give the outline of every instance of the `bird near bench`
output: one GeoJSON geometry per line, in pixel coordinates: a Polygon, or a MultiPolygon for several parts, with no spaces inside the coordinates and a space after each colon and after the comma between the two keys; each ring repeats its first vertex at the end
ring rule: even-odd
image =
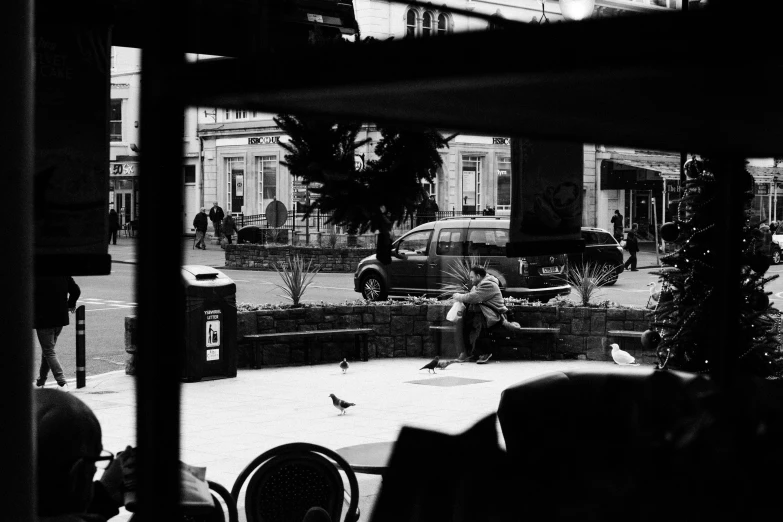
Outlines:
{"type": "Polygon", "coordinates": [[[437,356],[421,368],[419,369],[428,369],[428,374],[431,370],[433,374],[434,372],[435,374],[435,369],[438,365],[439,361],[439,356],[437,356]]]}
{"type": "Polygon", "coordinates": [[[620,349],[618,344],[615,343],[611,345],[612,350],[611,354],[613,359],[616,364],[621,365],[628,365],[639,366],[639,363],[636,363],[635,358],[627,352],[620,349]]]}
{"type": "Polygon", "coordinates": [[[330,394],[334,407],[341,411],[341,415],[344,415],[346,409],[352,406],[355,406],[355,404],[337,398],[334,394],[330,394]]]}
{"type": "Polygon", "coordinates": [[[339,365],[339,366],[342,370],[343,374],[344,372],[345,374],[349,367],[349,365],[347,362],[346,358],[344,358],[342,362],[339,365]]]}

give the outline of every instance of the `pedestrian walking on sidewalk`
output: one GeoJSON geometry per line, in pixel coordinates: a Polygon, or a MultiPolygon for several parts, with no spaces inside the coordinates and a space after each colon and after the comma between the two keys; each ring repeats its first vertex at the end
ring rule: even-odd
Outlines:
{"type": "Polygon", "coordinates": [[[630,271],[637,271],[637,252],[639,251],[637,235],[637,225],[634,223],[632,230],[629,232],[625,241],[625,249],[629,252],[630,256],[623,266],[628,269],[630,265],[630,271]]]}
{"type": "Polygon", "coordinates": [[[58,360],[55,350],[56,342],[64,326],[69,324],[69,313],[74,313],[77,301],[80,295],[80,289],[71,276],[35,277],[34,286],[34,326],[42,351],[39,373],[35,386],[44,387],[50,370],[58,384],[63,391],[68,391],[68,387],[61,364],[58,360]]]}
{"type": "Polygon", "coordinates": [[[614,210],[614,216],[610,219],[613,226],[613,233],[615,238],[618,242],[622,240],[623,234],[623,228],[624,224],[623,221],[623,217],[618,210],[614,210]]]}
{"type": "Polygon", "coordinates": [[[223,219],[222,228],[224,236],[227,240],[227,244],[232,244],[232,236],[234,232],[238,232],[235,221],[230,213],[223,219]]]}
{"type": "Polygon", "coordinates": [[[119,216],[115,209],[111,208],[109,212],[108,218],[109,234],[109,239],[115,246],[117,243],[117,235],[120,228],[119,220],[119,216]]]}
{"type": "Polygon", "coordinates": [[[220,238],[221,236],[221,225],[223,220],[225,216],[223,209],[219,206],[217,201],[215,201],[209,213],[209,219],[212,221],[215,234],[215,237],[220,238]]]}
{"type": "Polygon", "coordinates": [[[193,221],[193,225],[195,229],[196,233],[196,242],[195,247],[206,250],[204,239],[208,228],[208,223],[206,211],[206,207],[202,207],[199,212],[196,216],[193,221]]]}

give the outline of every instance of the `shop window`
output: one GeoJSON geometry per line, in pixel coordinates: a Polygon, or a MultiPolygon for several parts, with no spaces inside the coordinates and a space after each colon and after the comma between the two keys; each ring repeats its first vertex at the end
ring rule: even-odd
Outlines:
{"type": "Polygon", "coordinates": [[[479,156],[462,156],[462,211],[466,213],[471,213],[479,210],[481,195],[481,162],[482,158],[479,156]]]}
{"type": "Polygon", "coordinates": [[[227,202],[231,202],[228,207],[231,212],[238,213],[243,212],[242,208],[244,204],[244,189],[245,185],[244,174],[245,169],[244,158],[240,157],[234,157],[230,158],[226,158],[227,202]]]}
{"type": "Polygon", "coordinates": [[[195,165],[187,165],[183,166],[184,176],[184,184],[195,184],[196,180],[196,172],[195,165]]]}
{"type": "Polygon", "coordinates": [[[110,109],[110,141],[115,142],[122,142],[122,100],[117,99],[115,100],[111,100],[110,109]]]}
{"type": "Polygon", "coordinates": [[[277,156],[262,156],[257,159],[259,187],[259,198],[260,206],[259,213],[264,213],[267,207],[277,196],[277,156]]]}
{"type": "Polygon", "coordinates": [[[498,165],[497,172],[497,183],[496,208],[499,210],[510,210],[511,202],[511,160],[510,156],[500,156],[497,161],[498,165]]]}

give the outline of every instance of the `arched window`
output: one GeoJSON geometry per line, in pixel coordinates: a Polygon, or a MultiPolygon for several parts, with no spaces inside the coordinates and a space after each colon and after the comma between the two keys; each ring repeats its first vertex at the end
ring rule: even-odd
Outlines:
{"type": "Polygon", "coordinates": [[[412,38],[416,36],[417,15],[415,11],[411,9],[412,10],[408,10],[406,17],[406,38],[412,38]]]}
{"type": "Polygon", "coordinates": [[[433,35],[433,15],[429,12],[425,12],[423,16],[422,23],[422,35],[426,37],[433,35]]]}
{"type": "Polygon", "coordinates": [[[448,20],[446,14],[442,13],[438,15],[438,19],[437,34],[440,35],[446,34],[448,31],[448,20]]]}

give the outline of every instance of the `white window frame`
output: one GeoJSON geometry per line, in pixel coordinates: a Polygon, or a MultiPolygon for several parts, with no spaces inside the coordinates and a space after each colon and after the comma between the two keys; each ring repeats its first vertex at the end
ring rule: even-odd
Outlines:
{"type": "MultiPolygon", "coordinates": [[[[482,168],[485,156],[467,153],[461,153],[461,159],[460,180],[461,178],[462,171],[467,163],[476,163],[475,189],[475,205],[476,212],[481,211],[482,200],[481,199],[481,186],[482,168]]],[[[463,198],[460,202],[461,206],[465,206],[464,197],[464,180],[461,180],[461,193],[463,198]]]]}
{"type": "Polygon", "coordinates": [[[414,8],[410,7],[405,11],[404,19],[405,31],[404,38],[415,38],[421,35],[421,31],[420,33],[421,18],[418,10],[414,8]],[[410,24],[408,19],[410,14],[413,14],[414,18],[413,25],[410,24]],[[413,34],[409,34],[409,30],[411,27],[413,30],[413,34]]]}
{"type": "Polygon", "coordinates": [[[124,108],[124,99],[113,98],[110,102],[110,107],[109,116],[111,119],[111,107],[115,102],[119,102],[120,112],[120,120],[109,120],[110,126],[110,143],[122,143],[124,140],[123,116],[124,108]],[[111,132],[112,123],[119,123],[120,132],[119,139],[113,139],[112,137],[116,135],[111,132]]]}
{"type": "Polygon", "coordinates": [[[409,6],[404,13],[403,17],[403,21],[405,29],[403,38],[433,37],[451,33],[453,25],[451,16],[447,13],[434,10],[420,11],[419,9],[409,6]],[[425,15],[429,15],[431,19],[430,22],[430,30],[429,34],[424,34],[424,19],[425,15]],[[416,17],[412,25],[409,23],[408,18],[411,13],[416,17]],[[440,24],[441,18],[443,21],[444,28],[441,31],[440,24]],[[409,35],[408,31],[412,27],[413,33],[409,35]]]}
{"type": "MultiPolygon", "coordinates": [[[[246,110],[238,109],[230,109],[226,108],[224,111],[224,121],[246,121],[250,119],[250,112],[246,110]]],[[[255,116],[255,113],[252,114],[255,116]]]]}
{"type": "Polygon", "coordinates": [[[426,11],[422,14],[421,21],[421,37],[428,37],[435,36],[437,27],[437,19],[432,11],[426,11]],[[429,27],[425,27],[425,21],[426,17],[429,17],[429,27]]]}

